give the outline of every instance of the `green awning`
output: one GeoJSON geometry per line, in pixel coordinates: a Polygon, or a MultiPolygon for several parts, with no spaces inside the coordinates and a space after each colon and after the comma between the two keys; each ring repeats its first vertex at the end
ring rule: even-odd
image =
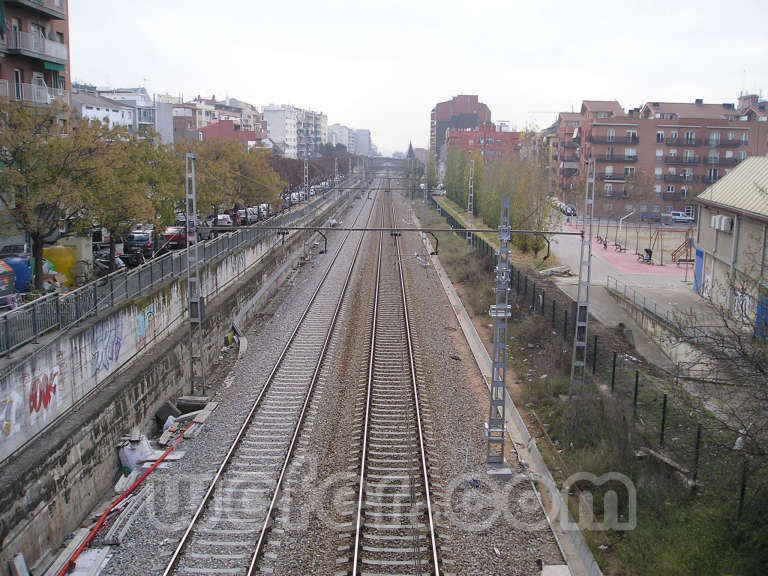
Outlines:
{"type": "Polygon", "coordinates": [[[64,65],[45,61],[44,64],[44,69],[46,70],[59,71],[64,71],[64,65]]]}

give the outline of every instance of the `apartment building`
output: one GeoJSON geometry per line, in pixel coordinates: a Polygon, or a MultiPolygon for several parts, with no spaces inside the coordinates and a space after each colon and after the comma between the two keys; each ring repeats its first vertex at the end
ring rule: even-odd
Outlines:
{"type": "Polygon", "coordinates": [[[155,103],[152,97],[144,87],[140,86],[135,88],[97,88],[98,95],[130,106],[135,109],[133,132],[140,135],[156,129],[156,122],[157,112],[155,103]]]}
{"type": "MultiPolygon", "coordinates": [[[[327,126],[327,134],[328,142],[335,146],[337,144],[341,144],[345,146],[349,152],[354,152],[350,146],[350,133],[354,133],[354,129],[348,127],[337,123],[327,126]]],[[[354,138],[352,138],[352,143],[354,146],[354,138]]]]}
{"type": "Polygon", "coordinates": [[[492,123],[486,123],[471,129],[456,129],[450,128],[446,130],[446,149],[458,148],[470,155],[477,151],[482,157],[484,163],[495,160],[508,159],[519,159],[521,150],[521,132],[504,131],[492,123]]]}
{"type": "Polygon", "coordinates": [[[583,117],[580,113],[566,112],[560,112],[556,123],[555,140],[553,145],[552,158],[554,162],[551,166],[557,166],[556,178],[557,182],[558,197],[564,202],[572,204],[578,199],[582,186],[579,179],[581,146],[580,141],[580,128],[583,117]]]}
{"type": "Polygon", "coordinates": [[[220,120],[220,121],[201,128],[198,134],[199,140],[203,141],[215,139],[220,139],[240,141],[246,144],[248,149],[255,147],[259,148],[264,146],[265,134],[262,130],[254,131],[242,129],[241,125],[233,120],[220,120]]]}
{"type": "Polygon", "coordinates": [[[0,3],[0,79],[0,96],[12,100],[44,105],[55,103],[70,104],[70,93],[68,5],[68,0],[6,0],[0,3]]]}
{"type": "Polygon", "coordinates": [[[491,123],[491,112],[487,105],[479,101],[479,97],[475,95],[458,95],[447,101],[438,103],[430,112],[430,149],[437,159],[444,158],[445,152],[446,133],[447,129],[461,130],[472,129],[482,124],[491,123]]]}
{"type": "Polygon", "coordinates": [[[355,142],[354,153],[363,156],[373,156],[375,148],[372,143],[370,130],[366,129],[355,129],[355,142]]]}
{"type": "Polygon", "coordinates": [[[768,150],[768,123],[759,119],[759,115],[739,112],[733,104],[708,104],[700,100],[689,103],[649,102],[641,107],[625,112],[618,102],[585,100],[578,116],[561,114],[561,126],[558,130],[558,177],[561,193],[577,192],[576,197],[583,195],[583,177],[589,162],[594,160],[596,171],[595,216],[616,218],[634,212],[634,217],[656,219],[672,211],[684,211],[695,215],[694,197],[749,156],[764,156],[768,150]],[[571,132],[572,124],[578,120],[579,126],[571,132]]]}
{"type": "Polygon", "coordinates": [[[100,96],[92,92],[84,91],[77,89],[73,89],[71,96],[71,106],[74,113],[83,118],[102,121],[114,126],[123,126],[133,131],[135,118],[135,110],[132,106],[100,96]]]}
{"type": "Polygon", "coordinates": [[[278,146],[282,150],[285,157],[290,158],[298,158],[297,118],[298,114],[298,109],[292,106],[284,106],[271,104],[263,107],[261,115],[262,121],[266,123],[266,129],[267,137],[278,146]]]}
{"type": "Polygon", "coordinates": [[[321,112],[316,112],[311,110],[297,109],[296,134],[297,132],[297,157],[302,158],[316,154],[321,144],[327,143],[327,116],[321,112]]]}

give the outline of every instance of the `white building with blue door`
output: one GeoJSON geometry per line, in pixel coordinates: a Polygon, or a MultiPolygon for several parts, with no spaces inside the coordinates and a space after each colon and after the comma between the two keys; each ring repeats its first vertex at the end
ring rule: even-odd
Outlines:
{"type": "Polygon", "coordinates": [[[695,240],[696,255],[694,273],[694,287],[697,292],[717,305],[726,307],[731,314],[755,322],[757,332],[765,338],[768,334],[768,157],[749,157],[696,198],[700,208],[695,240]]]}

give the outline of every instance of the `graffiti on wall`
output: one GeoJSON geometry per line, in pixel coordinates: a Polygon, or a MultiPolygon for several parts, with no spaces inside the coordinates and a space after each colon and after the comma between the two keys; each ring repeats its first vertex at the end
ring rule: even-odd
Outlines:
{"type": "Polygon", "coordinates": [[[155,325],[155,321],[154,304],[150,304],[138,312],[136,318],[137,322],[136,341],[137,350],[141,350],[154,337],[155,325]]]}
{"type": "Polygon", "coordinates": [[[91,350],[91,376],[96,377],[100,371],[109,372],[111,367],[118,363],[123,335],[123,323],[122,314],[114,314],[95,326],[92,333],[91,350]]]}
{"type": "Polygon", "coordinates": [[[56,367],[49,372],[41,375],[32,380],[29,386],[28,401],[29,410],[31,414],[38,413],[43,410],[47,410],[57,392],[57,387],[59,372],[56,367]]]}

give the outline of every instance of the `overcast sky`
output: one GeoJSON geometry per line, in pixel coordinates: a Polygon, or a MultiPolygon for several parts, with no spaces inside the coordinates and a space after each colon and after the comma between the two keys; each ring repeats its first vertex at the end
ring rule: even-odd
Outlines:
{"type": "Polygon", "coordinates": [[[371,129],[373,140],[385,154],[405,149],[410,139],[416,147],[428,145],[429,112],[435,103],[459,94],[476,94],[490,107],[494,121],[507,120],[519,128],[532,123],[543,129],[554,121],[557,111],[579,109],[582,99],[617,99],[626,110],[649,100],[678,101],[735,102],[740,90],[768,90],[768,0],[675,0],[612,1],[535,0],[390,0],[376,3],[366,0],[131,0],[70,0],[70,35],[72,80],[118,87],[145,85],[150,92],[237,98],[255,104],[282,103],[322,110],[330,122],[371,129]]]}

